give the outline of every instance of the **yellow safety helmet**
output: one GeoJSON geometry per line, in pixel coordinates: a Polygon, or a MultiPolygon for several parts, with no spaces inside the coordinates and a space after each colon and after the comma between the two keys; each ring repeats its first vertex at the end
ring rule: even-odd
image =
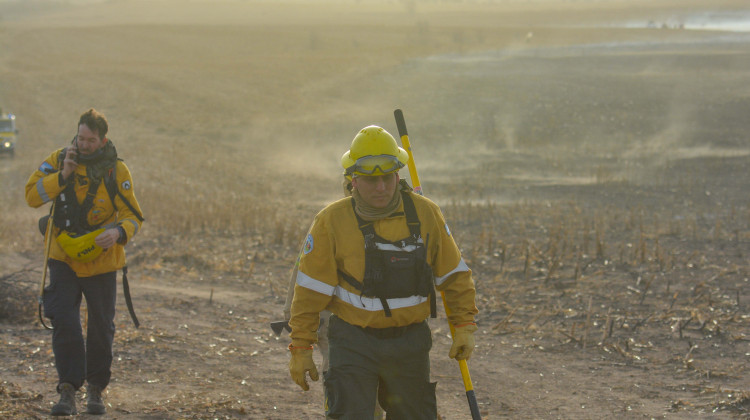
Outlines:
{"type": "Polygon", "coordinates": [[[90,262],[101,254],[103,249],[95,243],[95,238],[106,229],[101,228],[92,232],[81,235],[77,235],[64,231],[57,236],[57,241],[65,253],[74,260],[80,262],[90,262]]]}
{"type": "Polygon", "coordinates": [[[367,176],[382,175],[397,171],[408,163],[408,153],[402,148],[398,146],[393,136],[381,127],[372,125],[364,128],[355,136],[351,144],[350,150],[344,153],[340,161],[345,171],[345,175],[362,175],[367,176]]]}

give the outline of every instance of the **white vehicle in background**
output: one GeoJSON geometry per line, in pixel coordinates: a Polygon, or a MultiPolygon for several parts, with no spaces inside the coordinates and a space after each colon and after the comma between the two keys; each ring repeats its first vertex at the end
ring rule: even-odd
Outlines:
{"type": "Polygon", "coordinates": [[[16,141],[16,137],[18,133],[15,123],[16,116],[11,113],[4,113],[0,110],[0,154],[9,153],[12,157],[14,153],[16,141]]]}

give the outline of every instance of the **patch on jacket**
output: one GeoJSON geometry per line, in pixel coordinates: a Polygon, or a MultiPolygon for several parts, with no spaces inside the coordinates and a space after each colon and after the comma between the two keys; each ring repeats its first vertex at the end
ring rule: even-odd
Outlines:
{"type": "Polygon", "coordinates": [[[313,238],[312,234],[308,234],[306,240],[305,244],[303,248],[303,253],[305,254],[309,254],[313,249],[313,238]]]}
{"type": "Polygon", "coordinates": [[[128,179],[121,184],[122,189],[125,190],[129,190],[131,187],[130,181],[128,179]]]}
{"type": "Polygon", "coordinates": [[[45,162],[42,163],[38,169],[40,171],[46,173],[44,174],[49,174],[55,172],[55,170],[50,163],[49,163],[45,161],[45,162]]]}

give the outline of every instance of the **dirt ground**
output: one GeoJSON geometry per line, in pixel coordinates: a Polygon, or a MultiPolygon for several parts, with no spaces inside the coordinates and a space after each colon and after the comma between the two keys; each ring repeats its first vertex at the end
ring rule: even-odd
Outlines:
{"type": "MultiPolygon", "coordinates": [[[[479,331],[469,367],[483,419],[750,418],[750,141],[750,10],[745,1],[612,1],[380,2],[370,0],[329,2],[0,0],[0,106],[17,114],[20,135],[15,158],[0,157],[0,418],[45,418],[57,396],[50,334],[38,324],[35,300],[42,274],[42,246],[35,223],[49,208],[29,209],[22,198],[26,179],[48,153],[70,141],[77,117],[92,105],[109,116],[111,137],[134,175],[135,190],[147,218],[142,231],[128,247],[131,288],[141,327],[135,330],[119,293],[112,382],[106,391],[107,418],[148,419],[323,419],[321,382],[304,393],[290,379],[287,368],[289,335],[274,336],[268,322],[281,319],[289,272],[305,230],[317,210],[341,194],[338,160],[359,128],[376,123],[396,134],[392,110],[403,108],[426,194],[440,204],[476,281],[479,331]]],[[[438,411],[443,420],[471,418],[457,364],[447,357],[450,339],[444,314],[433,320],[432,378],[437,382],[438,411]]]]}

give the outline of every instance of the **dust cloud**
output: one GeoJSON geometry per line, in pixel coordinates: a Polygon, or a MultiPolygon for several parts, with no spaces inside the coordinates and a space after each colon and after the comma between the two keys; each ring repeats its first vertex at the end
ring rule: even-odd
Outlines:
{"type": "MultiPolygon", "coordinates": [[[[571,327],[556,317],[559,301],[576,306],[590,294],[610,306],[608,286],[627,295],[624,282],[650,267],[629,265],[634,245],[649,243],[662,266],[653,275],[670,294],[614,310],[626,335],[628,310],[638,310],[653,331],[669,330],[652,317],[679,287],[683,294],[671,301],[688,317],[695,277],[680,270],[722,265],[722,289],[709,294],[709,304],[746,289],[747,264],[720,260],[725,245],[740,260],[748,239],[750,60],[747,4],[745,0],[573,1],[354,1],[0,0],[0,107],[15,112],[20,133],[15,157],[0,156],[0,277],[12,272],[31,278],[41,254],[36,222],[49,208],[28,209],[23,198],[24,182],[47,154],[71,141],[79,114],[93,106],[109,117],[111,138],[134,175],[135,188],[147,221],[131,253],[143,274],[144,297],[164,319],[178,320],[162,296],[183,282],[241,291],[254,311],[247,319],[274,318],[280,313],[278,284],[284,282],[307,225],[320,207],[341,196],[340,158],[359,129],[375,123],[398,135],[392,111],[403,109],[425,193],[442,205],[482,289],[480,306],[488,324],[523,318],[525,324],[508,336],[488,333],[477,360],[483,407],[517,418],[661,416],[668,405],[698,415],[715,393],[701,393],[703,400],[690,405],[692,384],[673,384],[670,361],[642,370],[668,384],[650,394],[670,395],[649,400],[631,384],[610,400],[588,400],[607,384],[590,384],[589,366],[595,358],[608,373],[623,366],[609,360],[624,349],[605,343],[576,360],[580,370],[564,371],[574,383],[589,390],[571,397],[567,380],[543,383],[530,360],[539,362],[535,320],[542,315],[539,335],[554,345],[571,327]],[[602,226],[610,226],[608,256],[590,260],[589,284],[563,284],[585,256],[573,241],[565,242],[569,256],[536,261],[540,274],[510,258],[530,258],[566,228],[588,240],[602,226]],[[502,395],[491,394],[500,368],[513,385],[502,395]],[[656,233],[637,231],[642,215],[653,216],[656,233]],[[537,393],[524,394],[531,370],[540,383],[537,393]],[[510,362],[499,368],[493,351],[503,352],[510,362]],[[521,354],[504,340],[524,340],[521,354]],[[160,291],[148,296],[148,283],[160,282],[160,291]],[[645,401],[633,412],[622,412],[634,401],[645,401]],[[558,223],[551,228],[539,221],[545,217],[558,223]],[[711,264],[696,262],[699,250],[711,264]],[[570,264],[553,273],[562,258],[570,264]],[[525,401],[510,410],[508,401],[525,401]]],[[[256,331],[247,332],[246,348],[279,359],[259,365],[263,380],[275,383],[286,353],[254,348],[256,331]]],[[[129,377],[112,399],[126,410],[146,410],[132,394],[142,384],[129,377]]],[[[316,398],[280,387],[294,403],[284,413],[320,414],[316,398]]],[[[4,378],[51,399],[48,385],[2,370],[4,378]]],[[[443,390],[442,410],[460,418],[464,402],[443,390]]],[[[568,363],[560,354],[543,353],[555,370],[568,363]]],[[[260,405],[246,409],[263,418],[280,413],[260,405]]],[[[252,389],[265,402],[276,402],[268,389],[252,389]]],[[[247,387],[231,391],[253,400],[247,387]]],[[[617,370],[613,375],[627,382],[631,377],[617,370]]],[[[737,389],[742,378],[726,377],[737,389]]],[[[716,363],[732,364],[722,353],[716,363]]],[[[666,350],[658,360],[674,360],[666,350]]],[[[217,305],[212,316],[224,321],[217,305]]],[[[605,311],[597,326],[610,319],[605,311]]]]}

